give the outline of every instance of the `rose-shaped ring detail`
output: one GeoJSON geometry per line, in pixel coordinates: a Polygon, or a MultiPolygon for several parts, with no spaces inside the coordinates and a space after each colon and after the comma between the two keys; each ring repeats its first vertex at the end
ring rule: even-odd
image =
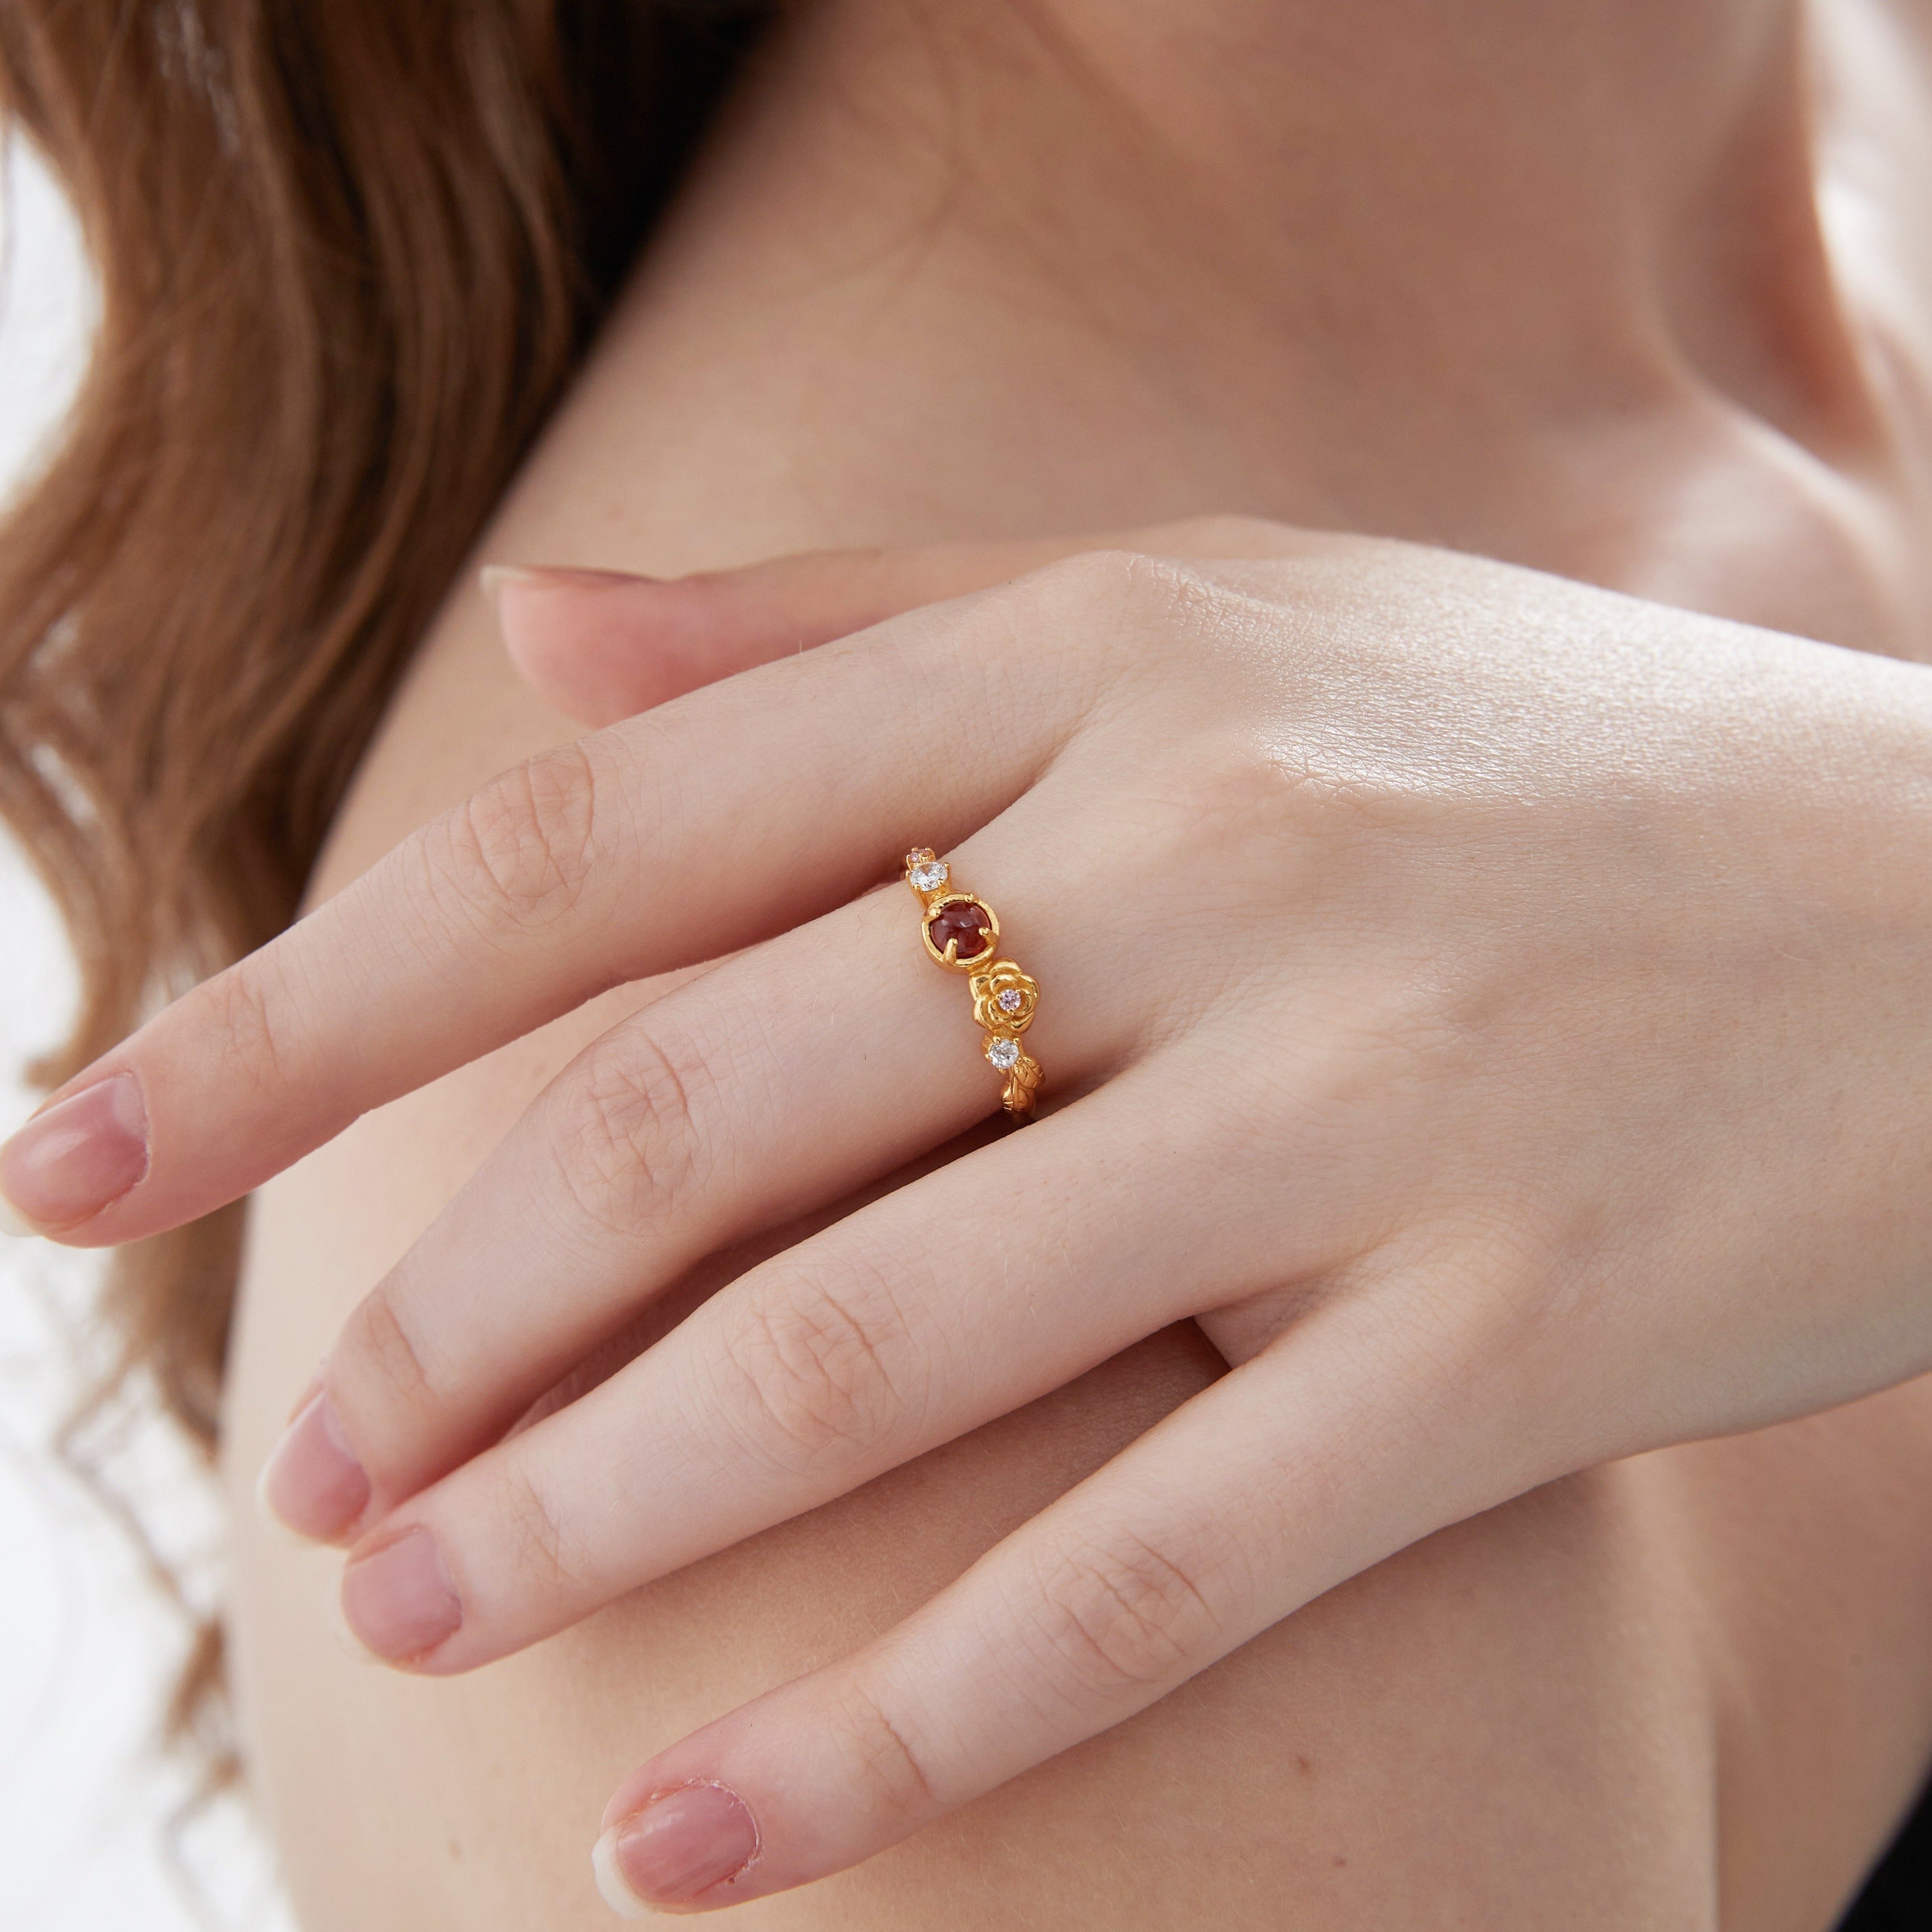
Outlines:
{"type": "Polygon", "coordinates": [[[950,867],[930,848],[920,848],[906,855],[904,876],[922,905],[922,939],[929,957],[946,970],[968,974],[976,1022],[986,1030],[982,1048],[990,1064],[1004,1077],[1001,1102],[1007,1112],[1022,1120],[1030,1118],[1044,1074],[1038,1062],[1023,1052],[1018,1038],[1032,1024],[1039,999],[1039,984],[1014,962],[997,956],[1000,931],[997,917],[985,902],[952,886],[950,867]]]}
{"type": "Polygon", "coordinates": [[[1039,996],[1038,983],[1011,960],[998,960],[982,971],[975,973],[969,980],[976,1022],[986,1029],[1016,1035],[1024,1033],[1031,1024],[1039,996]]]}

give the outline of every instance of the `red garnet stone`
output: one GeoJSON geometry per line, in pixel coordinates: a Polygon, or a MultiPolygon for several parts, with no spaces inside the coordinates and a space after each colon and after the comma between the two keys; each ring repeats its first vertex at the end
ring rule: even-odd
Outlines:
{"type": "Polygon", "coordinates": [[[944,905],[931,920],[926,928],[934,949],[944,956],[949,940],[956,942],[955,957],[964,962],[979,956],[987,950],[991,920],[985,908],[974,902],[961,900],[944,905]]]}

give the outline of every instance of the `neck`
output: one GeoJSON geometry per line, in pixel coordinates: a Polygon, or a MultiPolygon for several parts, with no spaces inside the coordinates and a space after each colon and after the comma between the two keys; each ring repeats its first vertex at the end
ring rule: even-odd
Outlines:
{"type": "MultiPolygon", "coordinates": [[[[682,314],[713,350],[725,331],[740,370],[805,364],[826,427],[823,487],[837,494],[843,444],[928,481],[878,535],[1087,526],[1227,507],[1460,542],[1472,449],[1489,476],[1534,490],[1558,429],[1630,422],[1694,398],[1748,412],[1814,449],[1864,433],[1863,394],[1816,226],[1797,0],[822,0],[780,39],[653,259],[644,304],[673,339],[682,314]]],[[[747,409],[782,407],[752,380],[747,409]]]]}

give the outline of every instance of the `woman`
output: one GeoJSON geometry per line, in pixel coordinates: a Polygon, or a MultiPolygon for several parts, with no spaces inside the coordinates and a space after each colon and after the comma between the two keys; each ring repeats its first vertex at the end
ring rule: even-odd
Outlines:
{"type": "MultiPolygon", "coordinates": [[[[759,47],[573,386],[481,538],[477,560],[662,573],[850,542],[992,541],[938,556],[837,561],[668,586],[514,575],[500,604],[519,661],[580,716],[691,694],[546,757],[574,728],[502,670],[490,610],[466,578],[430,626],[336,817],[306,896],[325,909],[80,1072],[0,1159],[0,1181],[31,1227],[82,1243],[151,1234],[264,1181],[227,1364],[224,1460],[238,1498],[233,1636],[248,1753],[306,1923],[360,1927],[600,1923],[583,1841],[613,1787],[596,1879],[620,1910],[712,1909],[776,1925],[1828,1924],[1876,1854],[1932,1756],[1923,892],[1928,20],[1905,4],[903,8],[858,0],[802,8],[759,47]],[[690,688],[1037,561],[1049,532],[1119,529],[1220,506],[1276,520],[1190,526],[690,688]],[[994,1102],[972,1042],[1042,1069],[1046,1119],[933,1168],[994,1102]],[[265,1540],[244,1502],[352,1546],[341,1606],[357,1637],[402,1670],[353,1672],[328,1636],[333,1568],[265,1540]],[[1020,991],[1024,1033],[922,951],[1020,991]],[[1409,538],[1505,561],[1295,534],[1281,523],[1409,538]],[[894,850],[920,890],[859,897],[894,850]],[[984,890],[934,946],[946,893],[984,890]]],[[[503,191],[548,78],[494,16],[452,15],[447,50],[416,24],[335,23],[266,46],[242,17],[170,15],[151,87],[187,74],[215,154],[288,155],[328,136],[372,200],[216,196],[202,272],[212,314],[242,330],[238,377],[287,420],[263,340],[298,344],[288,441],[232,422],[212,482],[206,453],[97,413],[110,591],[136,602],[112,424],[148,457],[148,628],[184,656],[189,612],[230,628],[206,717],[105,674],[133,614],[76,574],[92,559],[70,495],[66,522],[29,505],[37,571],[9,597],[29,729],[14,792],[57,877],[100,836],[39,747],[121,814],[107,831],[144,858],[135,802],[161,787],[100,728],[102,705],[214,771],[158,845],[193,932],[99,869],[87,910],[138,904],[172,950],[254,937],[378,702],[406,590],[440,590],[522,417],[485,444],[465,433],[479,398],[527,402],[562,353],[494,284],[553,287],[503,191]],[[281,336],[250,308],[233,232],[282,236],[292,284],[311,292],[281,336]],[[440,209],[502,246],[472,288],[434,261],[440,209]],[[480,128],[495,198],[452,196],[463,129],[480,128]],[[314,329],[330,277],[367,326],[340,344],[314,329]],[[287,239],[339,219],[364,255],[314,257],[287,239]]],[[[16,86],[74,166],[84,136],[30,83],[57,30],[16,33],[16,86]]],[[[189,272],[145,316],[204,343],[189,272]]],[[[144,191],[136,116],[112,192],[144,191]]]]}

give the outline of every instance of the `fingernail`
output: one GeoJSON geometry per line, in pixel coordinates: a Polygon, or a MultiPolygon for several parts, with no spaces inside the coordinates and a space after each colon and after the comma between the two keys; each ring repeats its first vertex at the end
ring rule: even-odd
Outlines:
{"type": "Polygon", "coordinates": [[[324,1386],[326,1363],[310,1378],[287,1412],[284,1429],[293,1422],[324,1386]]]}
{"type": "Polygon", "coordinates": [[[586,590],[610,589],[664,581],[647,575],[591,568],[488,565],[482,568],[478,578],[484,595],[494,603],[498,602],[504,588],[512,586],[539,590],[572,588],[586,590]]]}
{"type": "Polygon", "coordinates": [[[760,1846],[757,1827],[748,1809],[736,1794],[722,1785],[697,1783],[664,1792],[602,1834],[593,1852],[593,1868],[600,1894],[620,1916],[644,1917],[652,1906],[686,1905],[743,1871],[757,1856],[760,1846]]]}
{"type": "Polygon", "coordinates": [[[340,1576],[332,1580],[334,1586],[326,1592],[326,1610],[329,1636],[336,1649],[346,1659],[359,1666],[373,1668],[386,1668],[386,1660],[370,1651],[351,1628],[344,1611],[340,1576]]]}
{"type": "Polygon", "coordinates": [[[56,1233],[79,1226],[119,1198],[142,1179],[148,1166],[147,1120],[139,1085],[133,1073],[123,1072],[96,1082],[36,1115],[0,1149],[0,1196],[9,1210],[9,1232],[56,1233]]]}
{"type": "Polygon", "coordinates": [[[441,1559],[434,1535],[427,1527],[418,1524],[368,1554],[352,1561],[344,1572],[340,1604],[350,1631],[376,1656],[393,1663],[410,1662],[424,1656],[460,1628],[462,1607],[441,1559]]]}
{"type": "Polygon", "coordinates": [[[263,1466],[257,1485],[257,1502],[271,1518],[298,1535],[314,1541],[332,1542],[344,1537],[367,1508],[371,1492],[370,1480],[346,1440],[332,1402],[326,1393],[317,1392],[298,1412],[263,1466]]]}

